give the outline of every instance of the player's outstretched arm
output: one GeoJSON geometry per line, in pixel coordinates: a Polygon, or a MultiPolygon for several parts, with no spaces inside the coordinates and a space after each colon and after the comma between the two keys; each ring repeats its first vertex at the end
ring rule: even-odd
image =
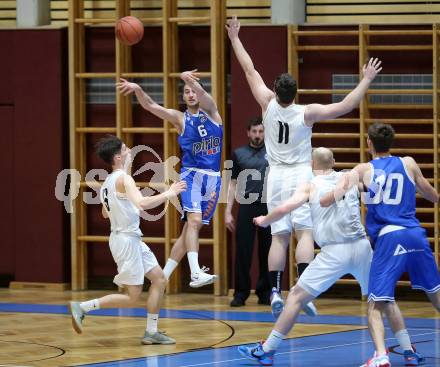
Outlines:
{"type": "Polygon", "coordinates": [[[342,199],[347,192],[354,186],[359,186],[364,181],[368,181],[370,167],[369,164],[363,163],[353,168],[351,171],[345,173],[339,180],[333,190],[323,195],[320,199],[320,205],[323,207],[327,207],[342,199]]]}
{"type": "Polygon", "coordinates": [[[416,185],[417,190],[422,196],[424,198],[436,204],[439,200],[439,194],[435,189],[424,176],[420,168],[416,162],[412,157],[407,156],[403,158],[406,166],[414,177],[414,181],[416,185]]]}
{"type": "Polygon", "coordinates": [[[232,19],[228,20],[226,27],[235,54],[245,74],[253,95],[254,97],[261,107],[264,113],[270,101],[274,96],[274,92],[267,88],[261,76],[255,69],[252,60],[247,52],[238,36],[240,27],[240,22],[238,21],[236,15],[232,19]]]}
{"type": "Polygon", "coordinates": [[[205,111],[218,123],[222,123],[222,119],[218,111],[217,104],[209,93],[203,89],[199,82],[200,79],[196,69],[192,70],[181,73],[181,78],[185,83],[191,87],[196,94],[200,104],[201,109],[205,111]]]}
{"type": "Polygon", "coordinates": [[[168,190],[160,194],[151,196],[143,196],[140,192],[136,186],[134,179],[128,175],[123,175],[123,183],[127,197],[137,208],[141,210],[154,208],[162,204],[168,200],[176,196],[182,192],[186,190],[186,181],[181,181],[173,183],[168,190]]]}
{"type": "Polygon", "coordinates": [[[366,93],[371,83],[377,75],[382,69],[380,60],[371,58],[367,64],[363,68],[363,78],[354,90],[352,91],[340,102],[327,105],[315,104],[307,105],[305,111],[305,122],[308,126],[312,126],[316,122],[324,120],[333,119],[345,115],[357,107],[366,93]]]}
{"type": "Polygon", "coordinates": [[[274,222],[280,219],[285,215],[298,208],[302,205],[309,200],[311,187],[310,183],[307,183],[300,186],[290,198],[284,203],[278,206],[266,216],[262,216],[256,217],[253,221],[255,225],[262,227],[267,227],[274,222]]]}
{"type": "Polygon", "coordinates": [[[121,77],[120,82],[116,83],[117,88],[122,95],[126,96],[131,94],[134,92],[138,101],[144,109],[152,113],[160,118],[168,121],[181,133],[183,126],[183,113],[177,110],[165,108],[157,103],[146,93],[142,89],[138,84],[129,82],[121,77]]]}

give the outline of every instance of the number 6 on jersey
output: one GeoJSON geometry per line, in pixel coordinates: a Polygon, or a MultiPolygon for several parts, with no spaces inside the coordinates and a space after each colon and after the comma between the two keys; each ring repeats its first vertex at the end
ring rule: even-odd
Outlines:
{"type": "Polygon", "coordinates": [[[204,137],[208,135],[206,134],[208,134],[206,129],[205,129],[204,125],[199,125],[198,127],[198,131],[201,137],[204,137]]]}

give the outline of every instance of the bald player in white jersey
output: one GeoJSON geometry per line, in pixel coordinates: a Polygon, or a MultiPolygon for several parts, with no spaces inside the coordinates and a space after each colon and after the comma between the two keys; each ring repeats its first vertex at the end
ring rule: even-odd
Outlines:
{"type": "Polygon", "coordinates": [[[83,302],[70,302],[70,308],[72,316],[72,325],[77,333],[82,333],[83,320],[87,312],[102,308],[134,307],[139,299],[143,289],[144,277],[151,281],[147,303],[148,314],[146,331],[141,341],[142,344],[175,344],[175,340],[159,331],[157,326],[160,308],[167,280],[154,254],[141,239],[142,233],[139,227],[140,223],[140,210],[156,207],[177,196],[186,189],[186,183],[182,181],[172,184],[168,190],[160,194],[153,196],[143,197],[131,176],[127,172],[131,162],[130,150],[118,137],[109,135],[98,142],[96,150],[100,158],[112,167],[112,171],[105,180],[101,188],[100,195],[102,206],[102,216],[110,219],[111,229],[109,245],[113,258],[117,265],[118,274],[114,277],[114,283],[120,287],[126,289],[126,294],[113,294],[83,302]]]}
{"type": "MultiPolygon", "coordinates": [[[[348,94],[341,102],[327,105],[316,104],[304,105],[296,105],[294,101],[297,90],[296,80],[289,74],[285,73],[278,76],[274,83],[274,90],[270,90],[265,84],[259,73],[255,70],[252,60],[239,39],[240,22],[235,18],[228,21],[227,29],[230,40],[236,56],[245,74],[254,97],[262,109],[266,148],[270,169],[267,182],[267,203],[269,211],[289,198],[301,183],[309,181],[312,176],[310,163],[312,149],[311,145],[312,129],[314,123],[319,121],[333,119],[346,114],[358,106],[373,80],[380,71],[381,62],[377,59],[371,59],[363,68],[364,77],[353,91],[348,94]]],[[[298,243],[295,253],[298,266],[299,277],[314,257],[313,246],[312,227],[309,204],[305,203],[301,208],[292,213],[287,214],[271,225],[272,241],[268,262],[269,272],[273,290],[271,299],[272,311],[275,317],[279,316],[284,304],[280,295],[282,274],[285,267],[286,255],[292,231],[294,229],[298,243]]],[[[316,310],[313,305],[309,303],[304,310],[307,314],[312,315],[316,314],[316,310]]]]}
{"type": "MultiPolygon", "coordinates": [[[[338,205],[333,205],[329,207],[321,207],[320,202],[321,197],[334,189],[343,173],[334,171],[333,167],[335,163],[332,151],[326,148],[318,148],[313,151],[312,164],[314,176],[310,182],[302,184],[291,198],[265,216],[254,218],[254,223],[259,226],[266,227],[286,214],[293,210],[298,210],[305,202],[310,202],[311,214],[313,222],[313,234],[316,242],[321,248],[320,252],[300,277],[296,286],[292,288],[287,300],[286,306],[277,321],[273,330],[264,344],[260,343],[251,347],[241,346],[239,350],[241,354],[264,365],[272,365],[275,351],[294,325],[298,314],[305,304],[318,296],[329,288],[340,278],[346,274],[352,274],[359,283],[363,297],[368,294],[368,285],[370,268],[372,257],[372,250],[361,221],[359,199],[360,195],[357,185],[348,191],[338,205]]],[[[400,310],[395,303],[387,312],[391,327],[403,350],[411,350],[411,343],[400,310]]]]}

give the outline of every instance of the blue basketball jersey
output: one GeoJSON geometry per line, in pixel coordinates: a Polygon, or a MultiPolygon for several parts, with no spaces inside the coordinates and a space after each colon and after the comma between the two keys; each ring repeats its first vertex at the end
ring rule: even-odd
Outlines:
{"type": "Polygon", "coordinates": [[[183,133],[179,135],[178,140],[182,153],[182,168],[193,168],[209,170],[220,172],[222,144],[223,130],[222,125],[215,122],[203,111],[200,109],[197,115],[193,115],[186,110],[184,114],[184,124],[183,133]]]}
{"type": "Polygon", "coordinates": [[[365,203],[368,209],[366,219],[366,227],[369,235],[373,242],[376,242],[380,230],[387,225],[396,225],[411,228],[421,226],[416,216],[416,187],[414,181],[408,175],[402,159],[399,157],[390,156],[388,157],[378,158],[370,161],[372,168],[372,179],[368,187],[368,191],[365,196],[365,203]]]}

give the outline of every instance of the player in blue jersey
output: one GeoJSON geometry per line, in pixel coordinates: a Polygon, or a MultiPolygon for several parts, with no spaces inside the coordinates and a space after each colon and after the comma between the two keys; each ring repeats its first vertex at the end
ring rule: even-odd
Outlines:
{"type": "Polygon", "coordinates": [[[184,255],[187,254],[191,272],[191,279],[190,286],[195,288],[213,283],[218,276],[207,273],[208,268],[201,268],[198,261],[199,241],[199,232],[203,224],[208,224],[214,213],[219,196],[221,184],[220,169],[223,133],[222,120],[215,102],[211,96],[205,91],[199,82],[196,70],[181,73],[181,78],[184,82],[183,93],[183,99],[187,107],[186,112],[165,108],[153,101],[149,95],[145,93],[139,85],[122,79],[117,85],[119,91],[126,96],[134,92],[142,107],[160,118],[169,121],[178,131],[178,140],[182,153],[182,160],[181,179],[187,182],[187,191],[181,195],[185,224],[181,234],[171,250],[170,256],[163,270],[167,280],[184,255]]]}
{"type": "MultiPolygon", "coordinates": [[[[404,272],[408,272],[413,288],[424,290],[435,308],[440,312],[440,275],[425,232],[416,216],[416,192],[420,193],[422,197],[434,203],[438,202],[439,195],[422,173],[420,168],[412,157],[395,157],[389,153],[394,139],[394,130],[390,125],[377,123],[369,126],[367,143],[373,158],[370,162],[357,165],[352,171],[348,172],[333,191],[321,198],[321,205],[327,206],[342,198],[353,185],[363,182],[366,191],[362,197],[368,209],[366,220],[367,231],[375,247],[370,273],[369,286],[369,301],[368,316],[370,332],[376,349],[374,356],[362,366],[369,367],[387,367],[391,365],[385,346],[384,337],[384,327],[381,314],[394,302],[394,293],[395,285],[404,272]]],[[[419,365],[417,356],[408,356],[407,365],[419,365]]]]}

